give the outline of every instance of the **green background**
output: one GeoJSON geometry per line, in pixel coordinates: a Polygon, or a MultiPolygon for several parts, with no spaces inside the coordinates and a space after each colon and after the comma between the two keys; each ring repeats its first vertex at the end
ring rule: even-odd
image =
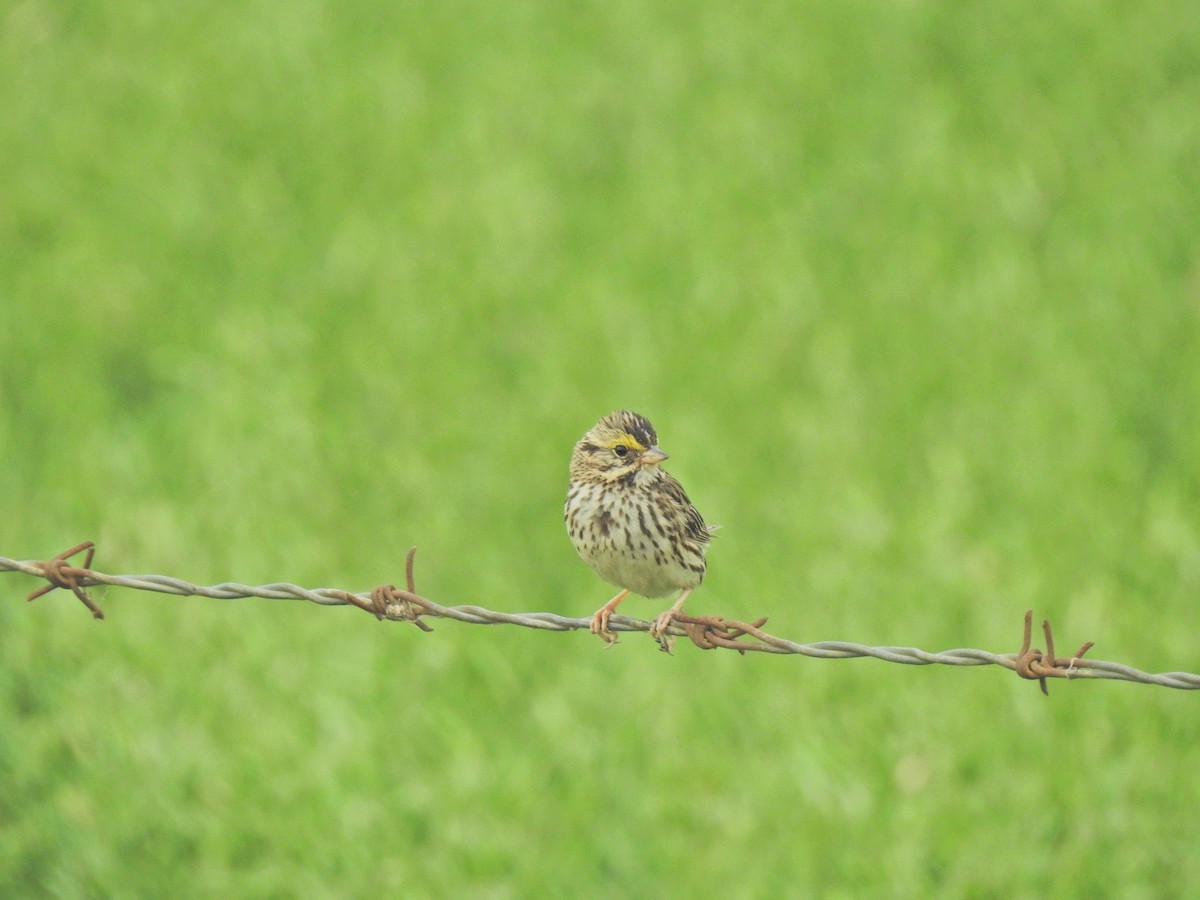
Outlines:
{"type": "MultiPolygon", "coordinates": [[[[1200,6],[1194,2],[420,3],[75,3],[27,0],[0,8],[0,555],[36,559],[93,538],[101,571],[351,589],[402,579],[405,548],[418,545],[417,588],[440,603],[587,616],[612,593],[573,554],[560,521],[571,444],[604,412],[626,406],[651,417],[677,476],[720,533],[691,612],[770,618],[769,630],[792,639],[1015,651],[1025,609],[1054,621],[1063,650],[1094,638],[1094,655],[1151,670],[1200,671],[1200,6]]],[[[0,895],[452,896],[1180,896],[1200,884],[1200,696],[1126,683],[1053,683],[1049,699],[1008,672],[677,650],[671,658],[640,634],[605,652],[593,636],[435,622],[435,634],[301,602],[204,600],[100,589],[103,624],[62,591],[25,605],[32,578],[0,574],[0,895]]],[[[661,604],[632,598],[623,611],[649,618],[661,604]]]]}

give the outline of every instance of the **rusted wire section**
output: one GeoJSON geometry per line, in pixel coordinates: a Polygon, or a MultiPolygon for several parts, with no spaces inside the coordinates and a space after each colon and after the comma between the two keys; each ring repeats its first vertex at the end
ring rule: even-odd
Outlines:
{"type": "Polygon", "coordinates": [[[96,619],[104,619],[104,614],[83,589],[84,580],[89,572],[95,550],[94,543],[89,541],[81,543],[40,564],[42,568],[41,575],[50,583],[31,593],[26,599],[30,602],[58,588],[69,589],[90,610],[96,619]],[[86,554],[82,567],[67,566],[66,561],[84,550],[86,554]]]}
{"type": "Polygon", "coordinates": [[[1086,652],[1094,646],[1094,642],[1085,642],[1070,659],[1060,659],[1055,656],[1051,625],[1048,620],[1044,620],[1042,625],[1047,647],[1045,654],[1039,649],[1030,649],[1033,613],[1031,609],[1025,614],[1022,646],[1015,659],[1015,671],[1023,678],[1039,681],[1042,693],[1048,695],[1047,677],[1073,678],[1078,676],[1081,667],[1092,663],[1082,658],[1086,652]]]}
{"type": "MultiPolygon", "coordinates": [[[[415,548],[407,553],[405,590],[384,584],[369,592],[356,594],[336,589],[308,589],[284,582],[253,586],[230,582],[204,587],[164,575],[110,575],[90,569],[94,547],[89,541],[45,561],[19,561],[0,557],[0,571],[18,571],[50,582],[29,596],[31,601],[59,587],[71,590],[99,619],[104,615],[83,589],[103,584],[175,595],[227,599],[254,597],[269,599],[300,599],[326,606],[352,605],[382,620],[410,622],[425,632],[433,630],[423,618],[446,618],[470,624],[506,624],[551,631],[589,630],[590,618],[566,617],[551,613],[503,613],[472,605],[443,606],[417,593],[413,569],[415,548]],[[66,564],[70,557],[87,550],[83,567],[66,564]]],[[[1083,658],[1093,643],[1085,643],[1071,658],[1057,658],[1049,622],[1042,622],[1047,651],[1031,648],[1032,611],[1025,614],[1023,642],[1018,653],[998,654],[976,649],[954,649],[935,653],[907,647],[876,646],[834,641],[799,644],[762,631],[767,619],[745,622],[713,616],[678,615],[660,644],[669,651],[674,638],[683,637],[702,649],[727,649],[832,659],[868,657],[905,665],[1002,666],[1024,678],[1039,681],[1045,693],[1047,678],[1121,680],[1187,690],[1200,690],[1200,675],[1185,672],[1149,673],[1118,663],[1083,658]]],[[[649,632],[652,623],[622,615],[612,615],[609,628],[616,632],[649,632]]]]}

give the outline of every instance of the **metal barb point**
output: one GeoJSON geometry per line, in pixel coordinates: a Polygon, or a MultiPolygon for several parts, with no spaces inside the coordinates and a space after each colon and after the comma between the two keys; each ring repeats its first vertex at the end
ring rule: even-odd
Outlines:
{"type": "Polygon", "coordinates": [[[91,611],[94,618],[102,620],[106,617],[103,612],[83,589],[86,584],[95,550],[94,542],[85,541],[41,563],[42,573],[49,584],[31,593],[26,599],[30,602],[58,588],[68,589],[91,611]],[[86,551],[83,567],[77,567],[66,565],[68,559],[82,551],[86,551]]]}
{"type": "Polygon", "coordinates": [[[381,584],[372,589],[369,594],[369,601],[364,601],[357,596],[348,592],[337,592],[340,597],[349,603],[375,615],[378,620],[397,620],[410,622],[424,632],[431,632],[435,629],[419,618],[430,602],[416,594],[414,574],[414,560],[416,548],[409,548],[406,560],[406,577],[407,591],[402,591],[392,584],[381,584]]]}
{"type": "Polygon", "coordinates": [[[680,625],[693,644],[702,649],[714,649],[720,647],[737,650],[741,655],[745,655],[747,645],[738,643],[739,638],[748,636],[760,640],[764,639],[760,630],[767,620],[765,616],[752,623],[744,623],[715,616],[705,616],[697,617],[684,614],[676,614],[674,621],[680,625]]]}
{"type": "Polygon", "coordinates": [[[1070,659],[1060,659],[1055,654],[1052,628],[1048,619],[1043,621],[1042,627],[1047,649],[1045,653],[1036,648],[1031,648],[1032,622],[1033,613],[1030,609],[1025,615],[1022,646],[1014,661],[1014,667],[1019,677],[1039,681],[1043,694],[1048,695],[1047,677],[1059,677],[1069,679],[1078,675],[1081,669],[1089,664],[1082,658],[1095,642],[1085,642],[1070,659]]]}
{"type": "Polygon", "coordinates": [[[1048,691],[1045,676],[1035,671],[1034,665],[1042,660],[1042,653],[1040,649],[1031,648],[1032,622],[1033,612],[1029,609],[1024,616],[1023,638],[1021,648],[1018,652],[1014,661],[1015,670],[1020,677],[1032,680],[1038,680],[1043,694],[1048,695],[1048,691]]]}

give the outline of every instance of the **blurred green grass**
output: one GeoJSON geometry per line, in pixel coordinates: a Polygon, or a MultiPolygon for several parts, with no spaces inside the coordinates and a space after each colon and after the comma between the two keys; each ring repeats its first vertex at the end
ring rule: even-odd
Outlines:
{"type": "MultiPolygon", "coordinates": [[[[575,559],[560,525],[569,446],[601,414],[622,405],[650,415],[682,481],[721,534],[694,611],[770,617],[775,632],[798,639],[1015,650],[1025,608],[1052,619],[1064,644],[1096,638],[1096,655],[1153,670],[1200,669],[1193,627],[1200,576],[1200,11],[1191,4],[892,3],[505,5],[62,3],[26,0],[0,12],[0,555],[40,558],[92,537],[102,570],[360,589],[402,578],[404,549],[419,544],[418,587],[440,602],[588,614],[609,590],[575,559]]],[[[1121,684],[1055,685],[1049,700],[1005,673],[678,652],[669,659],[631,637],[604,654],[591,638],[441,624],[431,636],[341,609],[102,592],[103,625],[61,593],[24,606],[31,583],[7,575],[0,620],[0,895],[520,895],[747,895],[1184,895],[1195,882],[1199,719],[1193,696],[1121,684]]]]}

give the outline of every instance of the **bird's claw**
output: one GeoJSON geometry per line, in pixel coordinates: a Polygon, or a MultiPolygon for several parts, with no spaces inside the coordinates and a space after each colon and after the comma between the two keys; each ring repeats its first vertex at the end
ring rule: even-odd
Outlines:
{"type": "Polygon", "coordinates": [[[669,654],[671,653],[675,640],[673,636],[666,633],[675,620],[676,611],[670,610],[657,616],[649,629],[649,635],[658,642],[661,650],[669,654]]]}
{"type": "Polygon", "coordinates": [[[618,642],[618,636],[609,629],[609,619],[612,611],[605,609],[600,609],[593,617],[590,623],[589,629],[591,633],[598,636],[604,640],[606,644],[606,649],[610,648],[618,642]]]}

